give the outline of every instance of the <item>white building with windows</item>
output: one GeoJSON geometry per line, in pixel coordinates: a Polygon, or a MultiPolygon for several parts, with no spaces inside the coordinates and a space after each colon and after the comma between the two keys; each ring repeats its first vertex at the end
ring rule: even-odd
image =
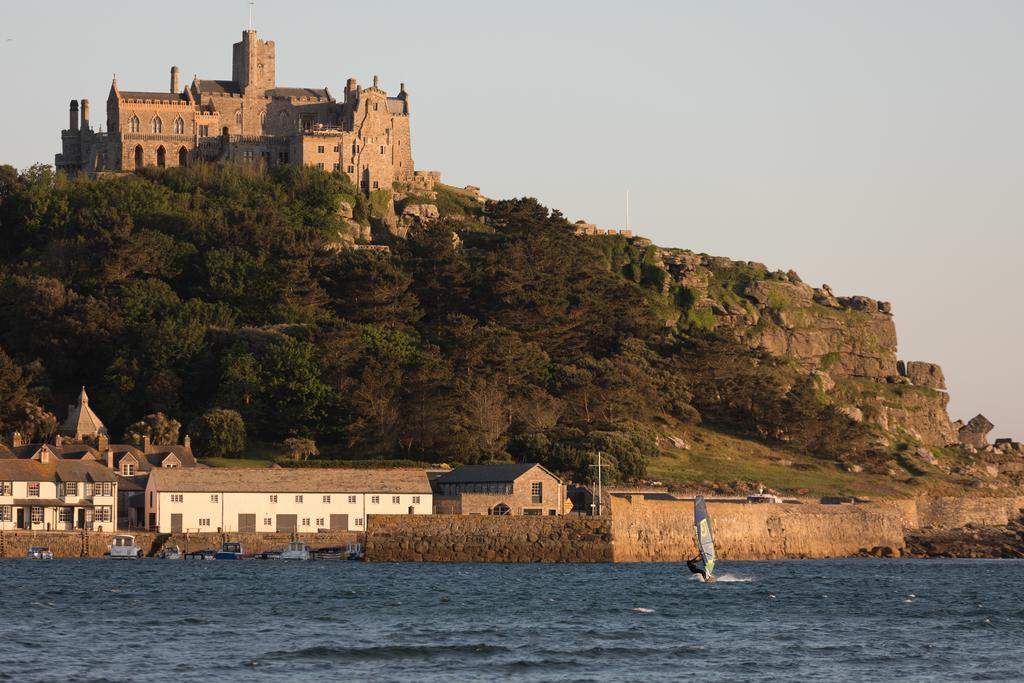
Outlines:
{"type": "Polygon", "coordinates": [[[42,462],[34,460],[0,459],[0,530],[26,530],[67,531],[80,529],[111,532],[116,530],[117,508],[117,476],[109,469],[95,462],[62,461],[48,458],[44,453],[42,462]]]}
{"type": "Polygon", "coordinates": [[[145,492],[145,517],[148,529],[162,533],[207,532],[273,532],[360,531],[365,529],[367,517],[376,514],[431,514],[433,505],[431,489],[425,471],[405,469],[343,469],[307,468],[237,469],[229,468],[154,469],[150,474],[145,492]]]}

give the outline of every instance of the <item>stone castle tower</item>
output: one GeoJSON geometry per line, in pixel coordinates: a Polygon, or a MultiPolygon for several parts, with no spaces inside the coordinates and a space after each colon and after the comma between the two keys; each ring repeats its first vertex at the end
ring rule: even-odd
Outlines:
{"type": "Polygon", "coordinates": [[[182,89],[178,66],[171,67],[169,92],[123,91],[114,77],[107,99],[106,132],[92,130],[89,101],[70,101],[68,129],[62,131],[62,152],[55,157],[56,168],[72,174],[130,171],[147,166],[167,167],[188,165],[201,161],[228,161],[271,166],[277,164],[307,165],[346,173],[362,190],[390,189],[394,182],[412,182],[414,172],[409,121],[409,98],[403,83],[397,96],[391,98],[379,85],[375,75],[372,87],[359,87],[355,79],[348,79],[340,102],[325,88],[277,87],[274,42],[259,39],[255,30],[246,30],[233,46],[232,80],[195,79],[182,89]]]}

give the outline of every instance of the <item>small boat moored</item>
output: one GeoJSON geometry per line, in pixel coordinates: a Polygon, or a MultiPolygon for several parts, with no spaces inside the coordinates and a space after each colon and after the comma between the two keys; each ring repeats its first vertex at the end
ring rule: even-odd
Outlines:
{"type": "Polygon", "coordinates": [[[308,546],[304,543],[300,541],[293,541],[288,544],[287,549],[280,554],[280,559],[287,560],[311,560],[311,554],[308,546]]]}
{"type": "Polygon", "coordinates": [[[283,551],[267,551],[253,555],[254,559],[265,560],[278,560],[282,559],[283,551]]]}
{"type": "Polygon", "coordinates": [[[361,561],[365,559],[365,554],[361,543],[349,543],[346,549],[347,555],[347,559],[353,561],[361,561]]]}
{"type": "Polygon", "coordinates": [[[31,559],[50,560],[54,559],[54,555],[47,547],[34,546],[29,548],[26,555],[27,559],[31,559]]]}
{"type": "Polygon", "coordinates": [[[117,535],[113,537],[111,548],[109,555],[112,559],[141,559],[144,554],[141,548],[136,545],[134,537],[130,535],[117,535]]]}
{"type": "Polygon", "coordinates": [[[314,551],[313,556],[318,560],[340,560],[347,557],[344,550],[340,547],[327,547],[329,548],[324,548],[314,551]]]}
{"type": "Polygon", "coordinates": [[[216,560],[217,551],[210,549],[204,549],[190,552],[186,555],[186,559],[195,560],[216,560]]]}
{"type": "Polygon", "coordinates": [[[161,551],[159,555],[160,559],[169,560],[180,560],[184,558],[184,556],[177,545],[172,545],[168,546],[165,546],[161,551]]]}
{"type": "Polygon", "coordinates": [[[226,542],[222,544],[220,551],[215,554],[215,560],[239,560],[245,558],[245,552],[240,542],[226,542]]]}

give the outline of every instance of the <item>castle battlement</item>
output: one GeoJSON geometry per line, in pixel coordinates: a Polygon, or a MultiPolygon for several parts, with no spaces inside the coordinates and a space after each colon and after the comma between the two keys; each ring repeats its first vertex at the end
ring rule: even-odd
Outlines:
{"type": "Polygon", "coordinates": [[[71,174],[133,171],[147,166],[168,167],[189,165],[201,161],[226,161],[270,166],[280,164],[316,166],[325,170],[346,173],[362,190],[390,189],[395,182],[410,183],[414,177],[409,117],[409,96],[403,83],[397,96],[390,97],[374,75],[373,86],[362,88],[353,77],[347,80],[342,101],[336,101],[327,88],[297,88],[276,86],[276,43],[259,39],[255,30],[245,30],[241,41],[233,45],[231,80],[194,79],[182,88],[178,66],[172,67],[168,92],[123,91],[114,77],[106,102],[106,133],[93,133],[89,119],[89,100],[72,100],[69,109],[69,128],[61,132],[62,152],[55,157],[56,168],[71,174]]]}

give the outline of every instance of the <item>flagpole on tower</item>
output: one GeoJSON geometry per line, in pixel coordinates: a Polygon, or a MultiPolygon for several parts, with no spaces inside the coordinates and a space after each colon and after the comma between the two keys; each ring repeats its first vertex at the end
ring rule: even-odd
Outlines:
{"type": "Polygon", "coordinates": [[[249,5],[249,31],[253,31],[253,14],[254,10],[255,0],[250,0],[249,5]]]}

